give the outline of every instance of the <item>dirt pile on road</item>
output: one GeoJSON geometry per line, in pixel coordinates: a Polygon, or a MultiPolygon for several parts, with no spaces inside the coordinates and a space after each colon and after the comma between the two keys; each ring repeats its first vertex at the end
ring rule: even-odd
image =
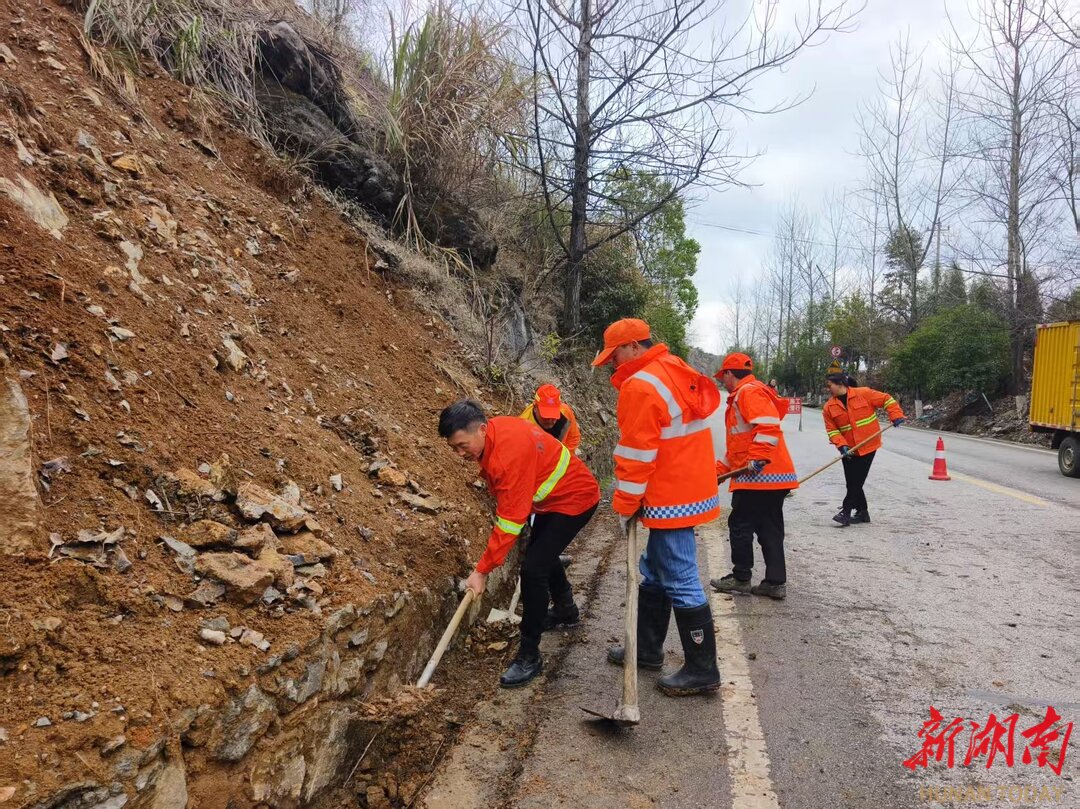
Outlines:
{"type": "Polygon", "coordinates": [[[485,496],[432,432],[439,408],[463,393],[483,396],[451,331],[436,318],[411,307],[365,239],[324,199],[250,141],[219,125],[202,121],[189,89],[161,76],[142,77],[123,94],[100,77],[105,56],[81,38],[78,19],[60,4],[1,1],[0,10],[0,335],[7,402],[25,396],[26,411],[3,409],[11,446],[26,446],[37,502],[25,502],[30,527],[5,547],[0,585],[0,803],[56,807],[300,805],[335,783],[359,753],[355,698],[378,694],[416,674],[455,595],[452,576],[464,573],[488,522],[485,496]]]}

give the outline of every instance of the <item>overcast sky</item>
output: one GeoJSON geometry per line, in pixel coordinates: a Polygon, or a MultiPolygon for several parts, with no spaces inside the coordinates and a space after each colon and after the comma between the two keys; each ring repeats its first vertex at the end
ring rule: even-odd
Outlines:
{"type": "MultiPolygon", "coordinates": [[[[970,17],[965,0],[868,0],[855,32],[833,35],[822,44],[799,55],[786,72],[768,75],[755,86],[755,101],[760,104],[811,91],[813,95],[799,107],[776,115],[734,121],[739,141],[747,151],[764,152],[742,176],[756,188],[708,191],[688,214],[688,231],[701,245],[696,281],[701,300],[693,326],[692,342],[716,354],[727,348],[724,312],[731,285],[740,274],[749,285],[759,273],[771,243],[771,237],[736,233],[715,226],[724,226],[770,234],[776,231],[780,209],[795,196],[811,212],[822,207],[828,194],[857,186],[864,173],[858,150],[858,107],[878,93],[879,72],[889,68],[889,50],[900,34],[908,34],[914,51],[924,50],[927,71],[937,66],[947,51],[942,41],[950,30],[945,7],[957,25],[970,29],[970,17]]],[[[779,0],[786,4],[801,4],[802,0],[779,0]]]]}

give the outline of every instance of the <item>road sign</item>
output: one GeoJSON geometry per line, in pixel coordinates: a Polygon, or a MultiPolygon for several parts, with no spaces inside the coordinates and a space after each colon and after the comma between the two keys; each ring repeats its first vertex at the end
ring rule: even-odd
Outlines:
{"type": "Polygon", "coordinates": [[[788,414],[799,414],[799,430],[802,431],[802,399],[799,397],[794,397],[788,400],[788,414]]]}
{"type": "Polygon", "coordinates": [[[836,359],[840,357],[842,353],[842,350],[840,346],[833,346],[831,350],[831,354],[832,358],[836,359]]]}

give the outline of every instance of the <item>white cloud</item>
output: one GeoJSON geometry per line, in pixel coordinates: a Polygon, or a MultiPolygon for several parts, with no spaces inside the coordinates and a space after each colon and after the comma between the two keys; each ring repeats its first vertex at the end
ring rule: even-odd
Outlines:
{"type": "MultiPolygon", "coordinates": [[[[890,67],[890,49],[902,33],[908,35],[913,49],[924,54],[926,79],[947,52],[943,42],[951,27],[942,0],[869,0],[854,33],[831,36],[825,43],[801,53],[788,70],[767,76],[755,86],[755,103],[762,106],[813,91],[811,97],[800,106],[779,114],[754,118],[737,127],[737,144],[747,152],[764,152],[742,177],[758,188],[710,190],[688,216],[688,232],[702,244],[696,281],[701,301],[693,329],[694,343],[709,351],[718,351],[717,318],[723,312],[729,289],[737,277],[750,284],[761,272],[781,208],[795,195],[808,210],[818,210],[831,192],[840,192],[857,184],[864,174],[858,154],[858,107],[876,97],[880,73],[890,67]],[[753,235],[718,229],[715,224],[767,234],[753,235]]],[[[964,0],[949,0],[947,5],[954,22],[963,30],[970,30],[970,18],[964,0]]]]}

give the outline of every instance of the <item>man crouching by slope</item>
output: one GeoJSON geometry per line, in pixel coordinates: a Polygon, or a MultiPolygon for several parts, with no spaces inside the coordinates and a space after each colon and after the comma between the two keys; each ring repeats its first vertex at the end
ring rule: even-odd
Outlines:
{"type": "Polygon", "coordinates": [[[490,571],[501,566],[532,513],[536,515],[521,565],[522,618],[518,657],[500,677],[502,687],[522,686],[542,672],[539,644],[547,613],[549,593],[555,604],[573,604],[572,588],[558,557],[595,513],[601,490],[589,469],[560,442],[537,426],[520,418],[504,416],[487,419],[480,403],[465,399],[446,407],[440,415],[438,433],[461,458],[476,461],[496,502],[495,521],[484,552],[465,585],[479,595],[483,594],[490,571]]]}
{"type": "MultiPolygon", "coordinates": [[[[649,326],[639,319],[623,319],[609,326],[604,333],[604,347],[592,365],[612,364],[612,383],[619,392],[617,415],[620,437],[614,453],[616,485],[612,504],[625,531],[637,517],[650,530],[646,548],[640,559],[639,607],[637,633],[638,667],[660,670],[664,659],[663,647],[673,606],[684,654],[684,665],[679,671],[659,678],[658,687],[667,696],[702,694],[719,689],[713,616],[699,578],[694,527],[716,518],[720,512],[711,433],[705,418],[718,408],[721,397],[714,383],[668,351],[667,345],[652,343],[649,326]]],[[[608,660],[621,666],[625,652],[621,646],[609,649],[608,660]]]]}

